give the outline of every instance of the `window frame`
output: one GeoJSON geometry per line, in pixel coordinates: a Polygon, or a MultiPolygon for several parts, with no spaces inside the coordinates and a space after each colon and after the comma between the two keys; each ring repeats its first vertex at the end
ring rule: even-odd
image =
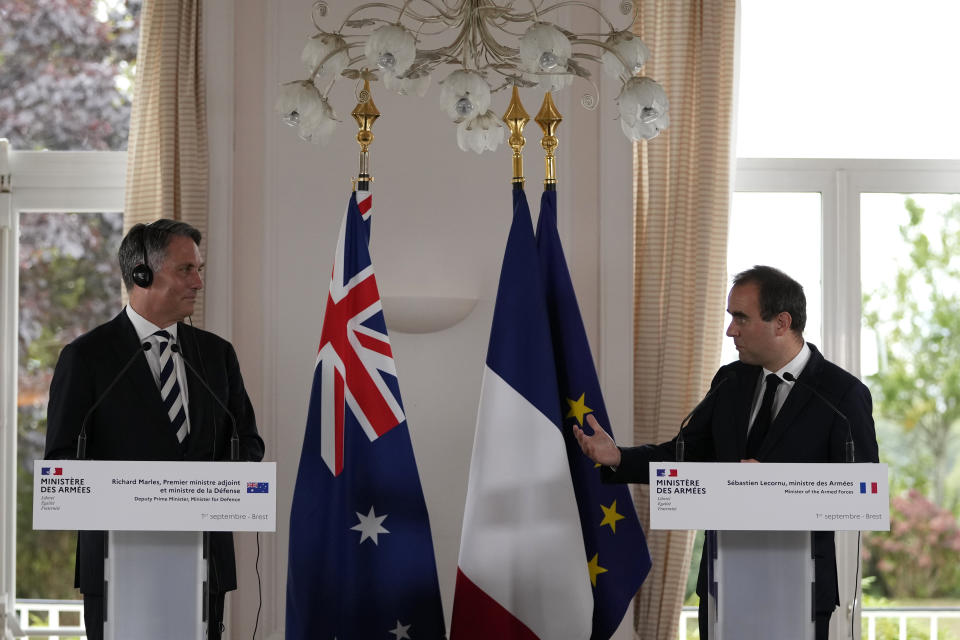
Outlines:
{"type": "MultiPolygon", "coordinates": [[[[861,291],[860,272],[860,202],[862,193],[933,193],[960,194],[960,160],[787,159],[775,158],[737,158],[734,191],[753,192],[821,192],[822,209],[820,258],[823,302],[823,353],[828,358],[855,375],[860,376],[861,291]]],[[[833,637],[848,637],[854,587],[859,601],[859,542],[856,532],[839,532],[836,539],[840,596],[840,608],[831,621],[833,637]]],[[[860,633],[860,625],[856,623],[856,638],[860,633]]],[[[857,607],[857,623],[861,609],[857,607]]]]}
{"type": "Polygon", "coordinates": [[[13,617],[16,594],[16,497],[18,361],[19,266],[18,257],[20,213],[35,211],[61,211],[78,212],[123,211],[126,175],[126,151],[78,151],[51,152],[45,151],[11,151],[9,157],[12,185],[11,192],[0,194],[0,355],[0,433],[0,513],[4,514],[0,528],[0,616],[13,617]]]}

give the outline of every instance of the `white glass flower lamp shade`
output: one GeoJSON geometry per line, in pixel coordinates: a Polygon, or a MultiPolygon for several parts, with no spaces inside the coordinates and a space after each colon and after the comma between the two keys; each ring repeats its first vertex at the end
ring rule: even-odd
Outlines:
{"type": "Polygon", "coordinates": [[[328,142],[336,126],[338,120],[336,115],[326,99],[322,97],[312,83],[305,81],[290,84],[283,86],[275,102],[275,109],[281,116],[286,124],[298,127],[298,133],[301,138],[322,146],[328,142]]]}
{"type": "Polygon", "coordinates": [[[307,105],[301,114],[298,134],[303,139],[319,146],[325,146],[330,140],[338,122],[338,118],[326,98],[321,98],[318,93],[307,105]]]}
{"type": "Polygon", "coordinates": [[[501,119],[492,110],[488,110],[477,117],[462,121],[457,128],[457,140],[459,148],[463,151],[473,151],[478,154],[487,150],[495,151],[504,140],[506,128],[501,119]]]}
{"type": "Polygon", "coordinates": [[[364,51],[367,63],[371,69],[381,69],[384,73],[400,76],[408,70],[414,61],[416,53],[416,42],[414,36],[401,25],[385,25],[372,32],[367,40],[364,51]]]}
{"type": "Polygon", "coordinates": [[[310,98],[312,94],[316,93],[316,89],[311,87],[309,83],[303,82],[295,82],[282,86],[275,101],[275,110],[282,118],[285,123],[290,126],[298,126],[300,122],[301,112],[301,102],[306,103],[310,98]]]}
{"type": "Polygon", "coordinates": [[[453,121],[457,123],[472,119],[488,111],[491,98],[490,89],[483,77],[475,71],[462,69],[453,72],[441,82],[441,92],[440,99],[442,108],[453,121]]]}
{"type": "Polygon", "coordinates": [[[567,65],[572,52],[572,46],[567,36],[551,24],[542,22],[531,25],[520,39],[519,50],[522,70],[526,71],[525,78],[546,85],[548,90],[556,91],[572,83],[572,75],[567,72],[567,65]]]}
{"type": "Polygon", "coordinates": [[[618,53],[620,57],[609,51],[604,51],[601,59],[604,70],[607,75],[613,77],[619,77],[625,81],[639,73],[650,56],[649,50],[639,37],[628,31],[621,31],[615,33],[606,40],[605,44],[618,53]],[[627,67],[623,66],[625,60],[627,67]]]}
{"type": "Polygon", "coordinates": [[[659,84],[647,77],[635,77],[627,81],[617,99],[622,130],[627,137],[634,140],[644,139],[648,140],[653,138],[669,125],[669,102],[665,92],[659,84]]]}
{"type": "Polygon", "coordinates": [[[320,33],[308,40],[301,54],[301,60],[309,72],[316,70],[316,79],[322,82],[328,81],[339,75],[349,64],[349,56],[346,42],[343,38],[335,34],[320,33]]]}
{"type": "Polygon", "coordinates": [[[429,88],[431,83],[431,76],[428,74],[418,75],[414,77],[398,77],[389,73],[384,73],[383,77],[386,88],[400,95],[415,95],[418,97],[423,97],[429,88]]]}

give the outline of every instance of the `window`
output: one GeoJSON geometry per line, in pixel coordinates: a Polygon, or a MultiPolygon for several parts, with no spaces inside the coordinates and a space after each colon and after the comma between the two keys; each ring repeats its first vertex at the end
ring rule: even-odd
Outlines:
{"type": "Polygon", "coordinates": [[[16,594],[57,598],[72,590],[72,563],[60,557],[73,551],[73,535],[40,542],[30,527],[24,467],[42,449],[45,389],[50,363],[64,341],[74,337],[70,330],[47,323],[51,318],[36,314],[42,302],[35,289],[53,295],[56,283],[32,286],[40,270],[58,275],[61,299],[47,309],[86,304],[74,317],[84,331],[100,321],[102,313],[89,303],[92,288],[110,301],[103,306],[115,313],[119,300],[119,282],[112,288],[93,285],[113,278],[87,261],[89,251],[115,251],[123,204],[127,137],[137,45],[141,0],[89,0],[78,2],[20,2],[0,0],[0,125],[0,137],[9,139],[13,193],[0,194],[0,397],[0,503],[4,514],[18,513],[18,518],[4,517],[0,523],[0,613],[12,611],[16,594]],[[70,275],[71,261],[80,269],[70,275]],[[101,234],[92,242],[89,233],[101,234]]]}
{"type": "Polygon", "coordinates": [[[24,469],[43,448],[46,382],[62,344],[101,321],[105,314],[113,315],[118,308],[120,288],[114,258],[121,228],[126,158],[125,152],[13,152],[11,156],[14,190],[0,199],[0,255],[3,259],[0,306],[3,310],[2,389],[3,431],[0,443],[0,460],[4,513],[18,513],[18,518],[4,518],[0,532],[4,556],[2,582],[5,606],[12,611],[15,597],[61,598],[73,592],[72,554],[75,538],[73,533],[31,532],[31,505],[21,501],[31,496],[31,474],[24,469]],[[76,313],[53,317],[72,305],[76,313]],[[56,301],[45,299],[49,295],[60,296],[56,301]],[[15,581],[15,575],[24,579],[22,585],[15,581]],[[53,584],[51,593],[41,590],[53,584]],[[76,326],[64,326],[72,319],[76,326]]]}
{"type": "MultiPolygon", "coordinates": [[[[881,460],[890,465],[894,528],[892,536],[865,535],[865,606],[879,605],[883,596],[896,605],[960,606],[960,571],[954,571],[960,542],[960,425],[955,417],[935,422],[960,402],[960,372],[955,385],[950,366],[960,360],[960,345],[953,347],[953,318],[950,306],[960,299],[960,246],[941,267],[935,260],[943,247],[940,232],[960,225],[960,126],[952,110],[960,97],[960,86],[944,78],[939,61],[960,58],[960,44],[951,31],[960,18],[960,3],[922,0],[908,6],[892,0],[811,0],[803,3],[744,0],[740,5],[736,188],[731,211],[728,272],[733,273],[756,262],[772,263],[799,279],[806,289],[810,319],[805,334],[832,360],[862,378],[873,392],[881,460]],[[924,264],[908,283],[897,289],[898,275],[907,283],[912,255],[924,264]],[[949,547],[954,555],[941,562],[939,554],[949,547]],[[922,276],[934,270],[938,277],[926,283],[922,276]],[[950,567],[934,577],[930,566],[950,567]],[[789,227],[778,214],[789,211],[789,227]]],[[[859,559],[856,533],[837,534],[840,604],[832,619],[832,637],[847,637],[859,559]]],[[[878,637],[897,637],[897,621],[862,620],[865,638],[871,628],[878,637]]],[[[910,636],[927,637],[930,622],[917,629],[909,622],[910,636]]],[[[941,634],[960,632],[941,620],[941,634]]],[[[736,356],[726,349],[724,362],[736,356]]]]}

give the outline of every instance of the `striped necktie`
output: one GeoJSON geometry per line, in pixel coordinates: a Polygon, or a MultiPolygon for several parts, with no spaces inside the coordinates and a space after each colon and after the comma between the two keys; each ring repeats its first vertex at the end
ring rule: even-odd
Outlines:
{"type": "Polygon", "coordinates": [[[164,406],[167,411],[173,430],[179,442],[183,442],[187,434],[186,413],[180,386],[178,382],[170,343],[172,337],[167,331],[159,330],[152,335],[157,338],[159,350],[160,384],[160,391],[164,406]]]}

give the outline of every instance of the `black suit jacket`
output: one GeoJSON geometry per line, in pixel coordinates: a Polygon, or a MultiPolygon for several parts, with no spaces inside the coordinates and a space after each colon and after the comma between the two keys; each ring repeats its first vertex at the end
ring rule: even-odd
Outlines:
{"type": "MultiPolygon", "coordinates": [[[[145,356],[141,354],[93,413],[87,427],[87,458],[106,460],[229,460],[230,420],[188,368],[186,369],[191,433],[182,445],[173,431],[145,356]]],[[[125,309],[111,321],[76,339],[62,350],[51,381],[47,423],[46,458],[74,459],[82,419],[127,362],[140,348],[140,341],[125,309]]],[[[240,461],[260,461],[264,453],[264,444],[257,431],[253,409],[244,387],[235,351],[230,343],[211,333],[179,323],[178,340],[182,354],[205,378],[208,384],[235,417],[240,441],[240,461]]],[[[75,584],[86,595],[102,595],[104,534],[98,531],[80,531],[78,537],[75,584]]],[[[237,588],[232,533],[214,531],[210,536],[212,567],[211,590],[222,592],[237,588]]]]}
{"type": "MultiPolygon", "coordinates": [[[[803,463],[844,462],[845,444],[848,438],[848,424],[805,385],[809,385],[835,405],[849,419],[854,442],[856,462],[878,462],[878,449],[872,412],[872,401],[869,391],[857,378],[825,359],[810,343],[811,357],[771,425],[758,455],[759,462],[803,463]]],[[[738,462],[746,457],[747,427],[757,385],[763,368],[738,362],[720,367],[710,386],[717,391],[691,420],[684,432],[686,462],[738,462]]],[[[833,532],[814,532],[813,551],[815,557],[816,607],[817,612],[831,612],[839,602],[835,548],[833,532]]],[[[604,481],[649,483],[649,461],[675,461],[676,439],[664,444],[622,448],[622,460],[617,470],[603,469],[604,481]]],[[[702,557],[696,592],[703,598],[706,591],[706,564],[702,557]]]]}

